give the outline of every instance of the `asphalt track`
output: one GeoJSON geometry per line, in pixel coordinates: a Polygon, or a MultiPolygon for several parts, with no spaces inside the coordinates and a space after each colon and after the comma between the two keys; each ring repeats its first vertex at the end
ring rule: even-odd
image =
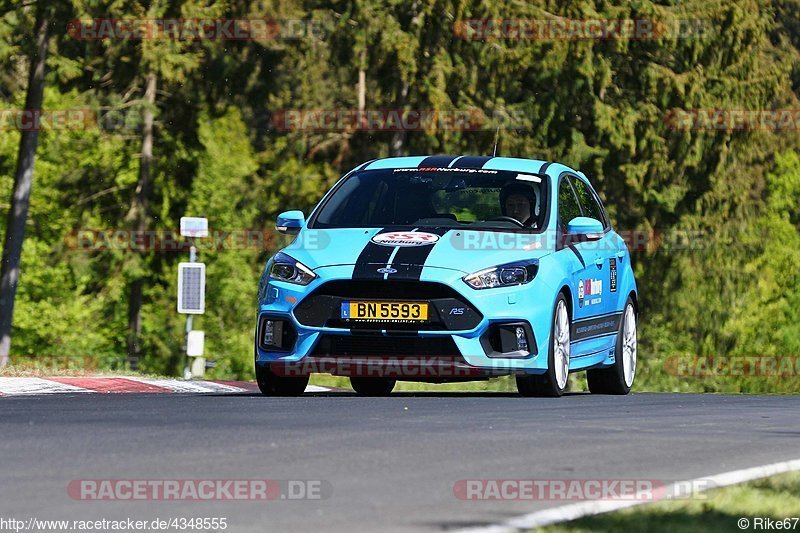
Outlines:
{"type": "Polygon", "coordinates": [[[523,398],[508,394],[396,394],[388,398],[361,398],[345,392],[329,392],[294,398],[268,398],[253,394],[226,395],[76,394],[0,398],[0,518],[80,520],[227,517],[228,531],[441,531],[495,524],[535,510],[564,505],[564,501],[465,501],[454,496],[455,482],[466,479],[636,479],[675,481],[800,458],[800,396],[744,396],[644,393],[621,397],[576,394],[557,399],[523,398]],[[66,489],[71,480],[88,479],[249,479],[322,480],[323,500],[222,501],[82,501],[71,498],[66,489]]]}

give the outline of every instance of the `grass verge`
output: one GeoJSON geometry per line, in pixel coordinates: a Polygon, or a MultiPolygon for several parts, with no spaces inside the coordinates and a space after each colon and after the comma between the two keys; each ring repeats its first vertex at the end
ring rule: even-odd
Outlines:
{"type": "MultiPolygon", "coordinates": [[[[674,500],[655,503],[615,512],[583,518],[562,524],[536,529],[540,533],[575,533],[631,531],[645,531],[654,533],[692,532],[702,533],[709,532],[769,530],[765,519],[776,521],[791,518],[779,530],[800,531],[800,520],[793,520],[792,517],[800,517],[800,472],[792,472],[746,483],[701,493],[701,498],[689,500],[674,500]],[[758,519],[762,520],[762,527],[758,526],[758,519]]],[[[773,524],[772,530],[777,529],[773,524]]]]}
{"type": "Polygon", "coordinates": [[[152,374],[143,373],[125,369],[115,370],[84,369],[78,368],[62,368],[45,366],[39,367],[26,365],[22,366],[9,365],[5,367],[0,368],[0,377],[37,377],[41,378],[54,377],[123,377],[127,376],[144,378],[159,379],[175,379],[174,377],[152,374]]]}

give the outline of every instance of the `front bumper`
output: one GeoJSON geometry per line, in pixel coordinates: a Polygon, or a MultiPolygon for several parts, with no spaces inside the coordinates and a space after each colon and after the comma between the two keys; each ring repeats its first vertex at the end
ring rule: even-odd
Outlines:
{"type": "Polygon", "coordinates": [[[282,320],[290,324],[296,335],[285,349],[267,351],[256,341],[256,362],[261,363],[298,363],[302,361],[321,360],[363,359],[373,357],[407,361],[409,357],[428,358],[451,357],[454,362],[495,375],[519,372],[540,373],[546,370],[553,295],[552,290],[536,279],[523,286],[481,290],[473,290],[461,280],[463,273],[452,269],[424,267],[419,283],[407,287],[424,288],[424,294],[390,288],[390,282],[376,287],[363,286],[353,294],[352,266],[343,265],[317,269],[318,278],[305,287],[270,279],[258,311],[257,341],[261,338],[261,326],[265,320],[282,320]],[[429,324],[378,324],[348,323],[338,318],[338,307],[342,298],[400,299],[429,301],[433,311],[429,324]],[[511,324],[525,328],[529,350],[504,353],[497,350],[497,327],[511,324]]]}

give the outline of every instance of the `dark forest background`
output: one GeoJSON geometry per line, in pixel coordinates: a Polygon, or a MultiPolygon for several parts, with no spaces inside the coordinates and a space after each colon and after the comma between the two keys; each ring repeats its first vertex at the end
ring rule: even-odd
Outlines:
{"type": "MultiPolygon", "coordinates": [[[[617,230],[647,232],[648,244],[633,251],[641,297],[640,360],[644,387],[677,390],[800,390],[797,380],[688,382],[664,372],[664,363],[674,354],[800,354],[800,53],[800,1],[638,1],[623,5],[600,1],[524,2],[413,0],[330,2],[276,1],[0,0],[0,109],[24,110],[43,34],[48,46],[41,108],[48,110],[90,110],[102,119],[82,127],[40,129],[14,315],[10,364],[56,355],[114,370],[135,366],[146,373],[175,374],[181,372],[184,317],[175,312],[177,265],[187,253],[76,246],[77,230],[176,230],[181,216],[206,216],[212,229],[265,231],[264,249],[201,250],[200,259],[208,264],[207,313],[195,321],[195,328],[206,330],[206,356],[217,361],[212,377],[252,378],[252,335],[256,287],[263,264],[279,243],[273,232],[275,214],[292,208],[308,211],[340,175],[366,159],[405,154],[491,154],[497,125],[504,125],[498,148],[500,155],[557,160],[584,171],[598,188],[617,230]],[[154,19],[159,18],[263,18],[295,22],[292,31],[257,40],[85,40],[67,31],[74,19],[154,19]],[[693,20],[694,33],[639,39],[508,39],[496,34],[487,39],[464,38],[462,21],[469,19],[552,19],[655,19],[671,29],[693,20]],[[356,110],[360,108],[471,112],[485,118],[485,127],[468,130],[432,126],[420,131],[284,130],[272,119],[283,110],[356,110]],[[698,110],[753,111],[794,110],[772,125],[752,127],[703,122],[698,110]]],[[[21,136],[6,114],[0,131],[0,235],[6,234],[21,136]]]]}

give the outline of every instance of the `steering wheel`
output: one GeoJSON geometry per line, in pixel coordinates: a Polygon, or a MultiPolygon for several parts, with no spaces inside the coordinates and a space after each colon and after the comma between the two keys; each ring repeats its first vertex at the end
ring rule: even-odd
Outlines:
{"type": "Polygon", "coordinates": [[[510,222],[520,227],[521,228],[525,228],[525,225],[521,222],[514,218],[509,216],[498,216],[487,220],[487,222],[495,221],[499,221],[510,222]]]}

